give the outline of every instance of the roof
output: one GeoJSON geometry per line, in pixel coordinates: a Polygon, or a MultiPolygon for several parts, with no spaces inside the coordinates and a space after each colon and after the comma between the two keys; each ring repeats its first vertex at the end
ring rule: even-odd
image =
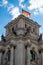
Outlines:
{"type": "Polygon", "coordinates": [[[15,25],[13,24],[17,23],[18,20],[21,19],[21,18],[27,20],[25,21],[30,21],[30,22],[35,24],[36,25],[40,27],[40,25],[36,22],[30,19],[23,15],[19,15],[19,16],[10,22],[4,27],[7,28],[11,25],[15,25]]]}

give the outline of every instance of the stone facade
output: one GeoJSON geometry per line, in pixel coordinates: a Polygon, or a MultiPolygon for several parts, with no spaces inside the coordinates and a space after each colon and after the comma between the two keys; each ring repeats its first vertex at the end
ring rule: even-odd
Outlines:
{"type": "Polygon", "coordinates": [[[40,35],[39,31],[40,25],[34,21],[22,15],[19,15],[18,17],[13,20],[5,26],[6,31],[6,35],[5,38],[2,34],[2,40],[0,42],[0,65],[43,65],[43,44],[42,35],[40,35]]]}

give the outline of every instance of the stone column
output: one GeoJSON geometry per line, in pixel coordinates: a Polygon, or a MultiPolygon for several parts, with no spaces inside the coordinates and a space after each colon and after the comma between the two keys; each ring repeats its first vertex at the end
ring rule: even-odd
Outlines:
{"type": "Polygon", "coordinates": [[[26,60],[26,64],[24,65],[30,65],[30,45],[31,47],[29,40],[26,44],[26,52],[27,50],[26,55],[27,58],[24,60],[26,60]]]}
{"type": "Polygon", "coordinates": [[[0,48],[0,65],[1,65],[2,61],[2,52],[0,48]]]}
{"type": "Polygon", "coordinates": [[[38,62],[39,65],[42,65],[42,57],[41,53],[39,53],[39,57],[38,62]]]}
{"type": "Polygon", "coordinates": [[[15,57],[16,61],[15,59],[15,65],[25,65],[25,48],[23,43],[19,42],[17,45],[16,50],[15,57]]]}
{"type": "Polygon", "coordinates": [[[1,65],[4,65],[4,52],[6,51],[2,50],[2,60],[1,58],[2,62],[1,65]]]}
{"type": "Polygon", "coordinates": [[[0,51],[0,65],[1,65],[1,64],[2,60],[1,62],[2,57],[2,53],[0,51]]]}
{"type": "Polygon", "coordinates": [[[39,65],[43,65],[43,54],[42,49],[39,49],[39,65]]]}
{"type": "Polygon", "coordinates": [[[27,50],[27,65],[30,65],[30,49],[28,45],[27,50]]]}
{"type": "Polygon", "coordinates": [[[3,57],[4,57],[3,61],[3,65],[7,64],[8,60],[7,56],[8,50],[8,48],[5,48],[5,52],[3,57]]]}
{"type": "Polygon", "coordinates": [[[14,54],[13,58],[14,58],[13,60],[14,64],[15,65],[15,60],[15,56],[16,46],[14,46],[14,54]]]}
{"type": "Polygon", "coordinates": [[[10,65],[13,65],[13,54],[14,50],[13,45],[10,50],[11,50],[10,57],[10,65]]]}
{"type": "Polygon", "coordinates": [[[43,49],[42,48],[41,53],[42,57],[41,55],[42,59],[41,58],[42,63],[41,64],[43,65],[43,49]]]}

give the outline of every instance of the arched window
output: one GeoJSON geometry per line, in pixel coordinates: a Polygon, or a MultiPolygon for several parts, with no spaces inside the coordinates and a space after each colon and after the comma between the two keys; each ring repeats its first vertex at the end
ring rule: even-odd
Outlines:
{"type": "Polygon", "coordinates": [[[10,61],[10,48],[8,51],[8,55],[7,53],[8,57],[8,61],[10,61]]]}

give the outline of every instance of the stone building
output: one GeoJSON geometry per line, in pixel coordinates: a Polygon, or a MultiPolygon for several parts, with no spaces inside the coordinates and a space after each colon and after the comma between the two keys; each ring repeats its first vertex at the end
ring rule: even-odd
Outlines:
{"type": "Polygon", "coordinates": [[[13,20],[5,26],[6,31],[6,35],[4,38],[3,34],[1,38],[3,39],[0,41],[0,65],[43,65],[43,45],[42,34],[39,33],[39,31],[40,25],[34,21],[22,15],[19,15],[18,17],[13,20]]]}

